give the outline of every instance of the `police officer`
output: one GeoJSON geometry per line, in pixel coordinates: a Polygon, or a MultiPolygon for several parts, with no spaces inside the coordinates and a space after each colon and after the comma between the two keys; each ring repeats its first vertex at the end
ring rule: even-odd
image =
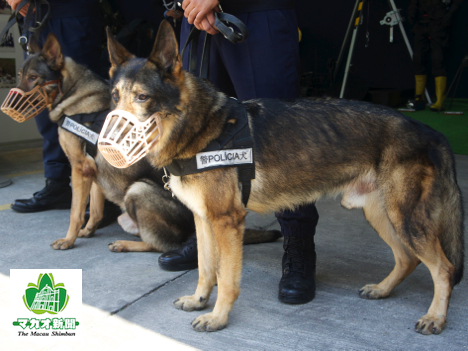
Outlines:
{"type": "Polygon", "coordinates": [[[423,95],[427,81],[428,65],[428,57],[430,52],[432,63],[432,74],[435,79],[435,85],[437,101],[429,108],[433,111],[439,111],[443,109],[443,103],[445,96],[447,77],[445,63],[445,52],[448,44],[449,36],[448,30],[455,12],[463,0],[410,0],[408,11],[408,21],[413,26],[414,38],[413,59],[415,71],[415,99],[409,103],[417,110],[424,109],[423,95]]]}
{"type": "MultiPolygon", "coordinates": [[[[39,44],[42,46],[49,33],[54,33],[60,43],[64,55],[73,58],[76,62],[84,65],[96,73],[102,75],[100,59],[101,55],[103,34],[101,12],[98,0],[47,0],[51,8],[44,4],[40,5],[43,18],[49,10],[50,17],[39,34],[39,44]]],[[[35,118],[38,130],[43,138],[43,162],[46,181],[46,185],[42,190],[35,192],[31,198],[15,200],[11,207],[16,212],[28,213],[56,209],[70,209],[72,193],[70,185],[71,169],[68,160],[59,143],[58,136],[58,126],[49,119],[49,111],[45,110],[35,118]]],[[[104,216],[99,227],[112,223],[121,212],[118,207],[106,201],[104,216]]],[[[22,0],[7,0],[14,11],[22,0]]],[[[26,16],[27,9],[34,1],[20,9],[21,15],[26,16]]],[[[22,33],[28,37],[32,33],[22,33]]],[[[36,26],[33,22],[30,26],[36,26]]],[[[86,217],[90,217],[88,211],[86,217]]]]}
{"type": "MultiPolygon", "coordinates": [[[[200,0],[184,0],[182,6],[185,11],[181,32],[181,46],[184,45],[192,24],[212,35],[210,57],[209,80],[222,91],[228,95],[237,97],[240,101],[257,98],[297,98],[299,90],[299,62],[298,27],[294,4],[294,0],[243,0],[236,1],[200,0]],[[214,11],[219,11],[219,4],[226,13],[236,15],[248,28],[248,38],[241,43],[233,44],[223,37],[214,26],[214,11]]],[[[285,303],[307,303],[315,297],[315,254],[314,235],[319,216],[314,204],[303,205],[295,211],[284,211],[276,214],[284,237],[283,273],[279,286],[279,300],[285,303]]],[[[171,270],[180,270],[198,267],[195,235],[178,249],[162,254],[159,259],[160,268],[171,270]]],[[[188,68],[188,51],[183,59],[184,67],[188,68]]]]}

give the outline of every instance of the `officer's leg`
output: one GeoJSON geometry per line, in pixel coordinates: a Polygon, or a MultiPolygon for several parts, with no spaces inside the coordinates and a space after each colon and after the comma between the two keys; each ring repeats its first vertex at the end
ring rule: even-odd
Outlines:
{"type": "Polygon", "coordinates": [[[447,27],[436,26],[431,28],[431,32],[430,34],[431,38],[430,45],[431,49],[432,71],[435,81],[436,102],[429,108],[433,111],[439,111],[443,109],[443,103],[445,99],[446,85],[447,78],[445,60],[445,52],[447,47],[448,39],[447,27]]]}
{"type": "MultiPolygon", "coordinates": [[[[255,98],[294,98],[298,96],[299,86],[299,62],[297,21],[294,10],[274,10],[257,12],[238,16],[246,25],[249,31],[249,36],[245,42],[238,44],[231,44],[219,35],[213,39],[219,48],[221,58],[231,78],[240,101],[255,98]]],[[[318,214],[314,203],[300,207],[293,211],[284,211],[276,214],[284,237],[283,273],[279,287],[279,300],[286,303],[307,303],[315,297],[315,251],[314,238],[315,230],[318,220],[318,214]]]]}
{"type": "Polygon", "coordinates": [[[428,39],[426,27],[417,23],[414,27],[414,42],[413,59],[415,74],[415,94],[414,98],[408,102],[408,107],[413,108],[416,110],[421,110],[425,109],[424,95],[427,79],[427,59],[429,51],[429,39],[428,39]]]}

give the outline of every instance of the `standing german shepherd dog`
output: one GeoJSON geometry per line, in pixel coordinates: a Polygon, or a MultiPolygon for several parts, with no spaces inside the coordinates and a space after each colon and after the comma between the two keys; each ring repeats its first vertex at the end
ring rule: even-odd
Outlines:
{"type": "MultiPolygon", "coordinates": [[[[348,208],[363,208],[368,221],[393,251],[396,263],[390,275],[378,284],[365,285],[360,291],[360,297],[371,299],[384,298],[414,270],[421,260],[429,269],[434,281],[434,298],[429,310],[416,324],[416,330],[424,334],[440,334],[446,322],[446,314],[452,289],[462,279],[464,258],[463,215],[461,194],[456,180],[453,154],[444,135],[391,109],[367,103],[334,99],[300,99],[292,101],[257,99],[244,102],[254,143],[255,175],[247,208],[259,212],[276,211],[315,201],[326,194],[343,194],[342,204],[348,208]]],[[[133,58],[110,34],[108,42],[111,64],[111,91],[117,109],[129,111],[142,122],[157,112],[162,116],[163,133],[145,157],[156,167],[161,168],[177,160],[192,158],[220,135],[225,125],[230,122],[228,112],[234,102],[207,82],[183,71],[175,35],[169,23],[163,22],[160,27],[152,53],[148,59],[133,58]]],[[[187,311],[200,310],[205,307],[214,286],[218,284],[218,295],[214,310],[195,319],[191,326],[198,331],[214,331],[226,327],[229,313],[240,292],[245,208],[242,202],[236,167],[229,167],[183,176],[170,176],[170,186],[175,195],[194,212],[198,244],[199,282],[194,295],[181,297],[174,303],[177,308],[187,311]]]]}
{"type": "MultiPolygon", "coordinates": [[[[93,235],[103,215],[104,197],[120,206],[124,212],[119,218],[119,224],[128,232],[141,236],[142,241],[130,241],[122,240],[109,244],[109,249],[115,252],[140,251],[165,251],[176,248],[195,231],[192,212],[179,201],[172,198],[171,194],[163,189],[163,170],[157,170],[145,159],[126,169],[113,168],[98,151],[95,157],[91,157],[86,151],[85,140],[63,128],[59,128],[59,142],[70,162],[72,170],[72,203],[69,228],[66,237],[55,241],[50,245],[55,249],[68,249],[73,247],[77,237],[89,237],[93,235]],[[85,210],[90,195],[90,218],[83,229],[85,210]]],[[[53,34],[49,34],[42,50],[33,40],[30,45],[31,54],[19,70],[19,88],[26,92],[30,91],[36,86],[59,78],[60,83],[47,85],[47,95],[55,97],[49,109],[49,114],[52,121],[57,122],[65,116],[87,114],[110,109],[111,99],[108,82],[68,57],[64,57],[59,43],[53,34]]],[[[276,231],[250,230],[245,240],[246,244],[274,241],[281,235],[276,231]]]]}

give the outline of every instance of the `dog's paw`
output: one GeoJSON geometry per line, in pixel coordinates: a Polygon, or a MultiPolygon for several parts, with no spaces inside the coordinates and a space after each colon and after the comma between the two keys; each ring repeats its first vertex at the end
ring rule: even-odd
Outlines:
{"type": "Polygon", "coordinates": [[[202,310],[206,307],[207,299],[202,297],[197,298],[193,295],[194,296],[184,296],[174,301],[174,306],[178,309],[186,311],[202,310]]]}
{"type": "Polygon", "coordinates": [[[81,229],[78,234],[78,237],[85,238],[89,238],[94,236],[95,230],[96,229],[91,230],[86,227],[82,229],[81,229]]]}
{"type": "Polygon", "coordinates": [[[446,321],[445,317],[441,317],[431,316],[427,314],[419,319],[415,326],[415,331],[424,335],[440,334],[445,327],[446,321]]]}
{"type": "Polygon", "coordinates": [[[384,298],[388,296],[387,292],[380,289],[379,289],[377,284],[368,284],[359,290],[359,295],[361,298],[370,299],[379,299],[384,298]]]}
{"type": "Polygon", "coordinates": [[[127,252],[129,251],[126,246],[126,245],[120,242],[121,241],[115,241],[117,242],[110,243],[109,246],[110,251],[117,252],[127,252]]]}
{"type": "Polygon", "coordinates": [[[212,312],[200,316],[194,319],[191,324],[193,329],[200,332],[205,331],[211,332],[223,329],[227,326],[228,318],[226,317],[214,316],[216,315],[212,312]]]}
{"type": "Polygon", "coordinates": [[[74,243],[69,241],[65,239],[58,239],[51,244],[51,247],[56,250],[64,250],[73,248],[74,244],[74,243]]]}

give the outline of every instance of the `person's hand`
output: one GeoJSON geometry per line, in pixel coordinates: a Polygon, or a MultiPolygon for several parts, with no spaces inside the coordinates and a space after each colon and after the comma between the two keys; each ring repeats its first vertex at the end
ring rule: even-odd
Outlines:
{"type": "Polygon", "coordinates": [[[214,24],[215,20],[214,11],[219,11],[218,4],[219,6],[219,0],[184,0],[182,6],[184,11],[184,15],[187,19],[189,24],[194,24],[197,29],[206,31],[208,33],[213,35],[219,32],[218,31],[214,24]]]}
{"type": "MultiPolygon", "coordinates": [[[[16,10],[18,6],[21,2],[23,0],[6,0],[13,10],[16,10]]],[[[24,5],[20,11],[20,14],[24,17],[26,16],[29,5],[30,4],[26,4],[25,7],[24,5]]]]}

